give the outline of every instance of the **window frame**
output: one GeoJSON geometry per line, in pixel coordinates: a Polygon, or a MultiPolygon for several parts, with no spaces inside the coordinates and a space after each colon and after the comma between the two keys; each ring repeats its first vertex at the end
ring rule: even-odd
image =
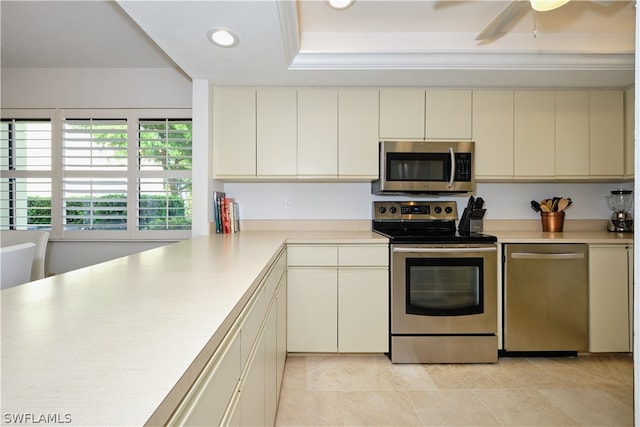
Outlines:
{"type": "MultiPolygon", "coordinates": [[[[137,149],[138,141],[138,120],[171,119],[192,120],[192,108],[147,109],[143,108],[80,109],[0,109],[0,118],[5,119],[27,120],[32,119],[51,119],[51,155],[52,169],[49,173],[51,180],[51,225],[50,240],[85,241],[135,241],[180,240],[192,238],[193,221],[189,230],[139,230],[137,221],[138,203],[138,180],[143,177],[151,177],[179,176],[193,180],[193,169],[185,171],[141,171],[138,167],[137,149]],[[88,176],[125,176],[127,184],[127,230],[65,230],[63,222],[63,183],[65,178],[72,177],[86,178],[88,176]],[[89,171],[64,171],[63,166],[63,123],[66,118],[104,119],[108,118],[125,119],[127,124],[127,171],[89,171]],[[166,175],[162,172],[171,172],[166,175]]],[[[43,176],[43,171],[17,171],[22,177],[43,176]]],[[[1,170],[3,178],[8,174],[1,170]]]]}

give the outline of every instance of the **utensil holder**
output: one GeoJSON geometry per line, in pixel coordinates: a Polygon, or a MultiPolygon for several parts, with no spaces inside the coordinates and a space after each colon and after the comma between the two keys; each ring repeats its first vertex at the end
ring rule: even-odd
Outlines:
{"type": "Polygon", "coordinates": [[[564,223],[565,212],[541,212],[542,230],[545,232],[562,232],[564,223]]]}

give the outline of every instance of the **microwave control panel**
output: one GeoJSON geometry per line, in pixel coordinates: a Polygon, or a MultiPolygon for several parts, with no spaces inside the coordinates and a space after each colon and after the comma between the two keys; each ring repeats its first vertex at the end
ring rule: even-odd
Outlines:
{"type": "Polygon", "coordinates": [[[455,181],[463,181],[467,182],[471,181],[472,173],[472,157],[471,153],[455,153],[455,181]]]}

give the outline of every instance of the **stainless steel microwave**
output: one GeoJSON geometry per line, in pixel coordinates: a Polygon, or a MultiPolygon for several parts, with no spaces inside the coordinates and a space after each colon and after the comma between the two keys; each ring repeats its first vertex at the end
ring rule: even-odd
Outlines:
{"type": "Polygon", "coordinates": [[[381,141],[379,145],[379,179],[372,183],[372,194],[401,194],[405,193],[422,194],[446,194],[475,192],[474,161],[474,141],[381,141]]]}

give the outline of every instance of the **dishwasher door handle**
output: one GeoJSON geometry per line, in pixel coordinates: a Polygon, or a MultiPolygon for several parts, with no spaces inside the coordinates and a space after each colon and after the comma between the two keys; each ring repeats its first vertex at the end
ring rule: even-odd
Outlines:
{"type": "Polygon", "coordinates": [[[585,258],[585,254],[581,252],[557,253],[543,253],[521,252],[515,252],[511,254],[511,259],[537,260],[566,260],[581,259],[585,258]]]}

